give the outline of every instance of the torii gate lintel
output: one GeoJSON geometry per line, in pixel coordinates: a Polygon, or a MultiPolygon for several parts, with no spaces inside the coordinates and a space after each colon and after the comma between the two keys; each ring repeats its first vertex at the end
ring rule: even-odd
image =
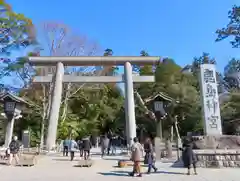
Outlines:
{"type": "MultiPolygon", "coordinates": [[[[53,148],[55,144],[57,132],[57,127],[61,102],[62,90],[63,82],[92,82],[100,83],[109,82],[125,82],[125,104],[126,126],[126,130],[127,134],[128,142],[131,146],[134,137],[136,137],[136,129],[135,110],[134,99],[133,82],[154,82],[154,76],[133,76],[131,63],[139,65],[155,65],[159,63],[161,57],[149,57],[135,56],[125,57],[103,56],[99,57],[95,56],[90,57],[29,57],[29,63],[35,66],[47,66],[56,65],[56,75],[54,81],[54,86],[53,90],[51,107],[50,111],[48,131],[47,140],[47,145],[46,145],[49,150],[53,148]],[[110,65],[124,65],[124,77],[116,76],[105,76],[104,80],[98,77],[82,76],[74,76],[64,75],[64,66],[87,66],[110,65]]],[[[34,77],[35,83],[46,83],[52,81],[52,77],[48,76],[40,77],[34,77]]]]}

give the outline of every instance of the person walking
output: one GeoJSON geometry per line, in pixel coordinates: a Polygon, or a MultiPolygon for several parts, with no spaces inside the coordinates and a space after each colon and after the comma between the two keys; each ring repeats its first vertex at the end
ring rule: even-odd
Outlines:
{"type": "Polygon", "coordinates": [[[69,145],[70,143],[69,144],[70,141],[67,137],[63,142],[63,156],[68,156],[69,149],[69,145]]]}
{"type": "Polygon", "coordinates": [[[83,152],[84,154],[83,147],[83,142],[82,138],[78,140],[78,146],[80,154],[80,157],[83,157],[83,152]]]}
{"type": "Polygon", "coordinates": [[[16,136],[14,136],[12,141],[10,142],[9,147],[10,154],[9,157],[9,165],[12,165],[12,161],[14,157],[17,165],[18,163],[19,165],[19,159],[18,155],[20,147],[20,143],[18,141],[18,137],[16,136]]]}
{"type": "Polygon", "coordinates": [[[188,138],[183,141],[183,148],[180,148],[181,151],[182,149],[182,155],[184,166],[188,169],[187,174],[188,175],[192,174],[190,172],[191,166],[193,166],[195,176],[196,175],[197,175],[196,167],[196,163],[197,161],[195,153],[193,152],[193,148],[194,144],[192,139],[190,138],[188,138]]]}
{"type": "Polygon", "coordinates": [[[77,152],[78,146],[77,142],[73,139],[71,139],[70,142],[70,160],[73,161],[75,154],[76,150],[77,152]]]}
{"type": "Polygon", "coordinates": [[[83,139],[83,144],[84,156],[84,160],[88,160],[89,159],[91,147],[92,147],[91,142],[89,138],[90,137],[87,137],[83,139]]]}
{"type": "Polygon", "coordinates": [[[110,155],[110,152],[112,148],[113,134],[111,130],[109,130],[108,135],[109,142],[107,150],[107,155],[110,155]]]}
{"type": "Polygon", "coordinates": [[[94,134],[92,134],[90,138],[90,141],[93,148],[96,148],[97,144],[97,136],[94,134]]]}
{"type": "Polygon", "coordinates": [[[143,148],[141,144],[139,143],[138,138],[135,137],[133,140],[134,143],[133,144],[131,147],[131,153],[132,151],[131,159],[134,163],[133,167],[133,171],[130,173],[129,174],[130,176],[134,176],[136,173],[138,177],[142,177],[141,168],[141,164],[140,166],[141,161],[141,157],[143,154],[143,148]]]}
{"type": "Polygon", "coordinates": [[[102,156],[101,154],[102,158],[105,154],[108,148],[109,144],[109,139],[106,134],[102,139],[101,142],[101,150],[102,156]]]}
{"type": "Polygon", "coordinates": [[[147,174],[150,174],[152,169],[154,169],[155,172],[157,172],[157,168],[155,167],[155,163],[156,159],[155,154],[153,149],[153,145],[150,138],[147,138],[145,143],[144,145],[145,157],[145,161],[148,165],[148,169],[147,174]]]}
{"type": "Polygon", "coordinates": [[[116,155],[117,153],[117,146],[119,146],[120,145],[118,139],[119,141],[118,136],[114,135],[112,138],[112,155],[116,155]]]}

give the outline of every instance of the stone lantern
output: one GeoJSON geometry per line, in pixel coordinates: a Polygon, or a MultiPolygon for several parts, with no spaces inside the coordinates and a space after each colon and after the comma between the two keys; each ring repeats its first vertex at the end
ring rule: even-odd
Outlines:
{"type": "MultiPolygon", "coordinates": [[[[173,101],[173,99],[163,93],[160,92],[154,96],[147,99],[145,99],[145,103],[154,111],[156,122],[156,136],[154,141],[155,143],[156,159],[159,160],[163,157],[164,157],[164,153],[163,149],[164,145],[163,140],[163,128],[162,130],[163,124],[163,120],[167,118],[168,113],[168,109],[171,105],[173,101]]],[[[172,156],[172,145],[170,141],[171,140],[167,138],[165,145],[167,152],[167,157],[171,158],[172,156]]]]}
{"type": "Polygon", "coordinates": [[[145,102],[146,104],[150,105],[152,110],[153,110],[157,120],[156,127],[156,136],[160,138],[161,139],[163,139],[163,133],[162,126],[163,121],[167,116],[168,108],[171,104],[173,100],[172,98],[160,92],[158,94],[152,97],[146,99],[145,102]]]}
{"type": "Polygon", "coordinates": [[[1,95],[0,100],[3,104],[4,109],[4,113],[1,113],[1,115],[7,118],[5,126],[5,147],[8,147],[12,139],[13,134],[14,124],[15,120],[20,118],[22,117],[21,112],[24,106],[29,104],[23,99],[15,95],[8,92],[1,95]]]}

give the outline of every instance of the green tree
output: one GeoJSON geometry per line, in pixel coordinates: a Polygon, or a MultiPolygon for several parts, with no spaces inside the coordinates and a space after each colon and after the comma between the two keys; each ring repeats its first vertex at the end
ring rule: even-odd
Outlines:
{"type": "Polygon", "coordinates": [[[230,11],[228,13],[229,23],[225,26],[227,27],[221,28],[216,30],[217,37],[216,41],[218,42],[223,40],[229,37],[231,37],[234,39],[230,41],[230,42],[233,48],[239,48],[240,46],[240,11],[240,7],[236,5],[234,5],[230,11]]]}
{"type": "Polygon", "coordinates": [[[203,64],[216,64],[216,60],[215,59],[210,57],[209,54],[210,53],[203,52],[202,56],[199,57],[195,57],[192,64],[192,70],[195,75],[197,75],[199,71],[200,65],[203,64]]]}
{"type": "MultiPolygon", "coordinates": [[[[164,93],[164,94],[169,96],[178,102],[177,104],[174,104],[168,109],[169,115],[163,122],[163,128],[168,132],[170,132],[170,128],[173,124],[175,120],[174,119],[175,116],[178,116],[179,127],[181,135],[185,135],[189,131],[202,131],[202,122],[201,115],[199,90],[195,86],[197,80],[195,76],[191,74],[183,74],[181,71],[182,68],[178,65],[173,60],[169,58],[164,58],[162,63],[157,66],[154,75],[155,73],[156,83],[142,84],[140,85],[137,90],[144,99],[155,95],[160,92],[164,93]]],[[[154,121],[150,118],[145,117],[145,120],[149,120],[146,122],[152,122],[154,121]]],[[[151,105],[148,109],[152,109],[151,105]]],[[[151,130],[154,132],[157,130],[151,130]]]]}
{"type": "Polygon", "coordinates": [[[229,135],[235,134],[239,134],[240,126],[239,127],[240,115],[240,111],[239,113],[240,105],[240,94],[239,90],[231,90],[230,95],[229,93],[230,98],[226,101],[221,104],[221,115],[223,122],[223,132],[226,134],[231,134],[229,135]]]}
{"type": "Polygon", "coordinates": [[[1,33],[0,40],[0,45],[1,43],[0,49],[0,53],[7,55],[10,55],[12,49],[17,49],[22,47],[26,47],[28,46],[36,43],[34,28],[34,27],[31,20],[26,17],[22,14],[19,14],[12,11],[11,6],[7,4],[5,0],[0,0],[0,35],[1,33]]]}
{"type": "MultiPolygon", "coordinates": [[[[102,75],[108,76],[115,75],[116,75],[118,70],[119,70],[117,66],[103,66],[103,70],[101,74],[102,75]]],[[[105,50],[103,56],[112,56],[113,54],[113,50],[108,48],[106,49],[105,50]]]]}
{"type": "Polygon", "coordinates": [[[113,54],[113,50],[108,48],[106,50],[105,48],[104,55],[105,56],[112,56],[113,54]]]}
{"type": "Polygon", "coordinates": [[[24,59],[20,58],[16,60],[12,60],[5,57],[10,55],[12,50],[20,50],[28,46],[37,44],[35,34],[34,27],[31,20],[27,18],[22,14],[19,14],[12,11],[11,6],[4,1],[5,0],[0,0],[0,53],[5,61],[1,62],[0,73],[0,80],[8,76],[8,81],[10,80],[14,81],[11,83],[20,87],[24,87],[29,79],[29,76],[25,73],[29,71],[29,66],[23,67],[26,62],[24,59]]]}
{"type": "Polygon", "coordinates": [[[227,64],[224,68],[224,74],[225,76],[236,73],[236,72],[240,72],[240,60],[235,58],[232,58],[227,64]]]}

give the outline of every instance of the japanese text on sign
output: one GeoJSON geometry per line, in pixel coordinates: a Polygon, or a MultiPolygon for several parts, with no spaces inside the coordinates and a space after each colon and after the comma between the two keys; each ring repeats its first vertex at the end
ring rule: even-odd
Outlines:
{"type": "Polygon", "coordinates": [[[217,85],[216,74],[215,65],[209,64],[203,64],[200,71],[201,73],[201,85],[202,101],[202,105],[204,110],[205,130],[206,134],[221,134],[221,121],[219,105],[217,85]]]}

